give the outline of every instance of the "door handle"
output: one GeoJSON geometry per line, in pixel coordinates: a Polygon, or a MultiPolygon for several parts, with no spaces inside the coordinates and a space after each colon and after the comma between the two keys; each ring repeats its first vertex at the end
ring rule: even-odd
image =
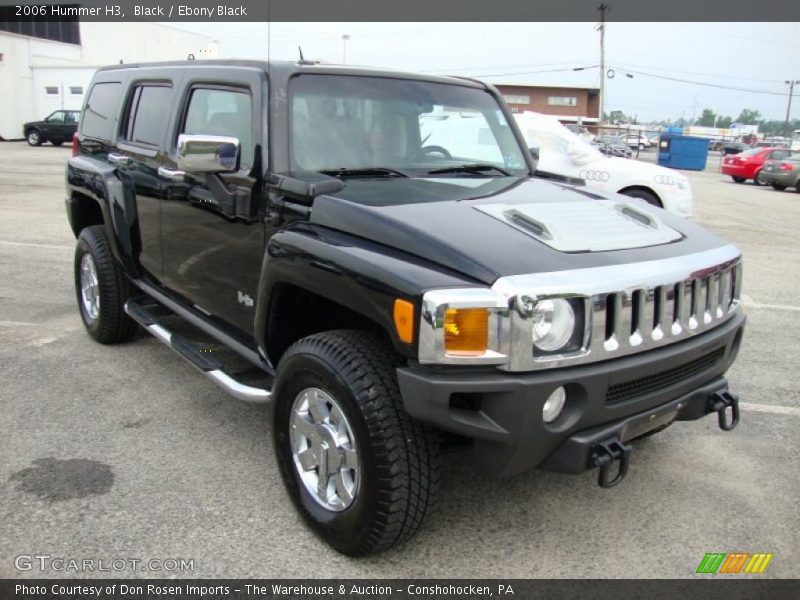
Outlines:
{"type": "Polygon", "coordinates": [[[131,161],[130,157],[122,154],[110,153],[109,152],[108,157],[109,162],[117,166],[121,166],[128,165],[131,161]]]}
{"type": "Polygon", "coordinates": [[[157,172],[159,176],[170,181],[179,182],[183,182],[186,174],[185,171],[178,170],[174,170],[163,167],[159,167],[157,172]]]}

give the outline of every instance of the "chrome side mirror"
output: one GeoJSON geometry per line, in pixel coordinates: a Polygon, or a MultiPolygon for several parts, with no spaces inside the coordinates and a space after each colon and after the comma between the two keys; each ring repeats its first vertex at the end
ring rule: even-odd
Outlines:
{"type": "Polygon", "coordinates": [[[185,134],[180,134],[178,140],[178,168],[184,171],[193,172],[232,172],[238,170],[240,157],[240,143],[238,138],[225,136],[185,134]]]}

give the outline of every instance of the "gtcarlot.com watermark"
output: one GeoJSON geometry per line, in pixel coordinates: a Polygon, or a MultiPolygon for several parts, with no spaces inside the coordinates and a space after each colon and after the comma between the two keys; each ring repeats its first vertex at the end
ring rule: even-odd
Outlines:
{"type": "Polygon", "coordinates": [[[14,564],[18,571],[51,571],[69,573],[111,572],[157,572],[161,573],[176,572],[194,572],[194,559],[176,558],[168,558],[164,559],[152,558],[143,559],[126,557],[101,558],[91,557],[81,558],[54,556],[47,554],[22,554],[15,557],[14,564]]]}

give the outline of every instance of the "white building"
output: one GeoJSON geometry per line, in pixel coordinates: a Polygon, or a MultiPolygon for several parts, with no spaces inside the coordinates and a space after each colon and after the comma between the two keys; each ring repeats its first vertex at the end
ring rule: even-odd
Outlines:
{"type": "Polygon", "coordinates": [[[55,31],[34,31],[14,23],[0,23],[0,135],[0,139],[18,139],[23,137],[22,123],[43,119],[56,109],[80,109],[93,74],[98,67],[111,64],[186,59],[190,53],[198,59],[215,57],[219,54],[217,42],[208,37],[153,23],[73,23],[62,23],[62,29],[55,31]]]}

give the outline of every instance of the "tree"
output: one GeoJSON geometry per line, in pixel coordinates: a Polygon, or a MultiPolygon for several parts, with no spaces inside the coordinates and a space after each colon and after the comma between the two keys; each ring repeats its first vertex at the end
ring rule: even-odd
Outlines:
{"type": "Polygon", "coordinates": [[[715,125],[716,115],[710,108],[705,108],[696,123],[696,125],[706,127],[714,127],[715,125]]]}
{"type": "Polygon", "coordinates": [[[735,121],[741,124],[752,125],[758,124],[761,119],[761,113],[757,110],[747,108],[742,110],[739,116],[735,121]]]}
{"type": "Polygon", "coordinates": [[[603,115],[605,122],[610,123],[625,123],[630,121],[631,119],[620,110],[614,110],[609,113],[603,115]]]}
{"type": "Polygon", "coordinates": [[[727,116],[723,117],[721,116],[717,119],[716,126],[719,128],[726,129],[730,128],[733,121],[731,117],[727,116]]]}

